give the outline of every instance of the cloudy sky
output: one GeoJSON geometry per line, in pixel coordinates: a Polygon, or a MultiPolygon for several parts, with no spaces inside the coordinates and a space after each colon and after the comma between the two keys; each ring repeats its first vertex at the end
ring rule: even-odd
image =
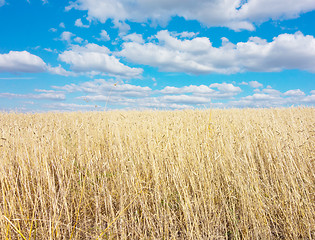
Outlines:
{"type": "Polygon", "coordinates": [[[127,109],[164,109],[252,107],[315,106],[315,0],[309,0],[121,0],[82,0],[64,1],[42,0],[0,0],[0,111],[14,111],[25,112],[127,109]]]}

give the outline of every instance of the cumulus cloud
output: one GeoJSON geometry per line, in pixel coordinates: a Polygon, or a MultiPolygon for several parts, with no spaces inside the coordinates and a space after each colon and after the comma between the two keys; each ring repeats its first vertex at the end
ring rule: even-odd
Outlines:
{"type": "Polygon", "coordinates": [[[0,0],[0,7],[4,6],[5,4],[5,0],[0,0]]]}
{"type": "Polygon", "coordinates": [[[10,51],[9,53],[5,54],[0,54],[0,72],[4,72],[17,73],[22,72],[31,73],[42,72],[46,71],[46,64],[41,58],[26,51],[10,51]]]}
{"type": "Polygon", "coordinates": [[[59,111],[89,111],[97,109],[98,107],[97,105],[83,104],[68,103],[56,102],[58,103],[53,103],[45,105],[43,106],[47,109],[51,109],[59,111]]]}
{"type": "Polygon", "coordinates": [[[263,84],[262,84],[257,81],[251,81],[248,83],[250,87],[254,88],[258,88],[263,87],[263,84]]]}
{"type": "Polygon", "coordinates": [[[241,92],[241,89],[239,87],[235,87],[233,84],[221,83],[223,84],[217,83],[213,83],[215,84],[211,84],[209,87],[217,88],[220,92],[225,93],[229,93],[236,94],[241,92]]]}
{"type": "Polygon", "coordinates": [[[214,83],[209,86],[203,85],[198,86],[194,85],[179,87],[168,86],[160,90],[152,90],[151,88],[128,84],[121,82],[115,82],[111,80],[97,79],[96,80],[82,83],[80,84],[70,84],[63,86],[53,86],[52,88],[59,91],[63,91],[67,93],[82,92],[86,94],[76,98],[89,102],[106,102],[113,106],[123,106],[129,109],[154,108],[171,109],[194,108],[205,104],[209,104],[213,99],[230,99],[237,95],[241,92],[241,89],[230,84],[224,83],[214,83]]]}
{"type": "Polygon", "coordinates": [[[176,36],[180,36],[182,38],[192,38],[197,36],[198,34],[198,33],[183,31],[185,32],[178,33],[174,35],[176,36]]]}
{"type": "Polygon", "coordinates": [[[229,98],[238,94],[242,91],[239,87],[235,87],[233,84],[221,83],[214,83],[208,86],[204,85],[193,85],[181,87],[180,88],[176,87],[168,86],[161,90],[159,92],[163,94],[192,94],[196,96],[205,96],[213,98],[229,98]]]}
{"type": "Polygon", "coordinates": [[[127,33],[130,29],[130,26],[126,23],[124,21],[116,20],[114,18],[113,24],[114,22],[114,27],[119,29],[119,33],[120,31],[119,35],[123,35],[127,33]]]}
{"type": "Polygon", "coordinates": [[[105,41],[109,41],[110,40],[110,36],[108,34],[105,30],[101,30],[100,36],[101,37],[97,39],[99,40],[102,41],[100,40],[105,41]]]}
{"type": "Polygon", "coordinates": [[[74,41],[78,43],[81,43],[85,40],[80,37],[77,37],[73,39],[74,41]]]}
{"type": "Polygon", "coordinates": [[[259,38],[250,38],[248,42],[241,42],[237,44],[237,48],[239,59],[243,64],[244,68],[250,71],[260,71],[271,72],[280,71],[284,69],[297,69],[315,72],[315,41],[314,37],[309,35],[305,36],[300,32],[293,34],[282,34],[274,38],[271,43],[259,38]]]}
{"type": "Polygon", "coordinates": [[[84,25],[82,22],[81,18],[77,19],[75,22],[75,26],[80,27],[87,28],[91,27],[88,25],[84,25]]]}
{"type": "Polygon", "coordinates": [[[144,42],[144,40],[141,34],[131,33],[133,34],[131,34],[124,36],[123,35],[123,40],[125,41],[129,41],[138,43],[143,44],[144,42]]]}
{"type": "Polygon", "coordinates": [[[43,92],[45,93],[35,94],[24,94],[6,93],[0,93],[0,98],[13,98],[30,99],[36,99],[41,100],[39,99],[58,100],[65,100],[65,94],[61,93],[53,92],[43,92]]]}
{"type": "Polygon", "coordinates": [[[315,105],[315,94],[311,95],[305,97],[300,100],[300,102],[304,103],[305,104],[310,104],[315,105]]]}
{"type": "Polygon", "coordinates": [[[270,87],[262,90],[258,89],[257,93],[247,96],[243,97],[239,99],[228,102],[225,106],[230,107],[279,107],[295,105],[295,106],[304,105],[315,105],[315,94],[311,92],[311,95],[307,95],[299,89],[295,89],[289,90],[283,93],[270,87]]]}
{"type": "Polygon", "coordinates": [[[226,73],[234,69],[224,63],[229,62],[226,56],[215,48],[213,48],[209,39],[204,37],[202,38],[195,38],[191,40],[181,40],[171,36],[168,31],[164,30],[159,32],[156,36],[159,41],[158,44],[150,42],[143,44],[136,42],[125,42],[123,45],[123,49],[120,53],[120,55],[126,57],[127,59],[136,63],[158,67],[160,70],[170,72],[183,72],[195,74],[205,74],[213,72],[217,72],[226,73]],[[216,58],[217,67],[211,62],[213,58],[216,58]]]}
{"type": "Polygon", "coordinates": [[[61,34],[60,39],[63,41],[65,41],[69,43],[71,42],[72,38],[73,37],[76,35],[68,31],[65,31],[61,34]]]}
{"type": "Polygon", "coordinates": [[[118,0],[114,1],[108,0],[76,0],[66,7],[67,10],[74,9],[87,11],[90,18],[96,19],[105,24],[107,19],[111,19],[115,22],[123,22],[127,20],[137,22],[147,22],[148,20],[164,25],[169,21],[172,16],[179,16],[189,20],[196,20],[207,26],[225,26],[235,30],[245,29],[250,30],[255,30],[253,23],[260,23],[272,19],[285,19],[296,18],[302,13],[311,11],[315,9],[315,5],[314,1],[308,0],[301,0],[297,2],[294,0],[269,0],[265,1],[259,0],[250,0],[246,1],[240,0],[228,0],[224,1],[210,0],[200,0],[196,3],[195,1],[187,0],[155,1],[157,0],[118,0]]]}
{"type": "Polygon", "coordinates": [[[251,96],[248,96],[243,98],[244,100],[248,100],[263,101],[267,101],[276,99],[280,99],[278,96],[278,98],[274,96],[268,94],[262,93],[256,93],[251,96]]]}
{"type": "Polygon", "coordinates": [[[157,33],[155,37],[157,41],[144,43],[135,41],[123,43],[123,48],[118,54],[135,63],[153,66],[158,68],[162,71],[171,72],[183,72],[193,74],[200,74],[219,73],[228,74],[247,71],[266,72],[276,72],[288,69],[297,69],[315,72],[315,37],[308,35],[304,35],[300,32],[293,34],[282,34],[274,38],[272,42],[256,37],[250,37],[247,42],[241,42],[234,44],[224,39],[221,47],[213,47],[209,38],[203,37],[196,37],[192,39],[178,39],[165,29],[157,33]]]}
{"type": "Polygon", "coordinates": [[[279,96],[277,97],[262,93],[255,93],[255,94],[248,96],[242,98],[238,100],[232,101],[231,101],[225,105],[227,106],[230,107],[256,107],[262,108],[260,107],[276,107],[285,104],[285,101],[279,96]]]}
{"type": "Polygon", "coordinates": [[[255,21],[260,22],[265,21],[269,19],[289,19],[296,18],[302,13],[311,11],[315,9],[315,2],[310,0],[303,0],[299,1],[291,0],[263,0],[265,1],[257,0],[250,0],[246,2],[248,3],[243,4],[238,13],[241,19],[250,19],[251,21],[255,21]],[[271,7],[265,7],[269,5],[271,7]]]}
{"type": "Polygon", "coordinates": [[[48,72],[52,73],[53,74],[64,76],[75,76],[78,75],[74,73],[66,70],[59,65],[57,67],[53,67],[49,65],[47,67],[48,72]]]}
{"type": "Polygon", "coordinates": [[[151,102],[160,102],[165,107],[169,103],[184,104],[196,108],[203,106],[203,104],[209,104],[213,107],[276,107],[296,105],[315,105],[315,91],[311,91],[311,95],[306,96],[305,93],[298,89],[289,90],[283,93],[275,89],[271,88],[262,89],[252,95],[238,98],[236,96],[240,93],[241,89],[232,85],[215,83],[208,86],[202,85],[198,86],[192,85],[178,88],[176,87],[168,86],[158,92],[163,94],[165,96],[160,96],[148,98],[151,102]],[[216,86],[218,90],[213,90],[216,86]],[[224,98],[224,101],[220,100],[224,98]]]}
{"type": "Polygon", "coordinates": [[[48,72],[54,74],[65,76],[75,76],[76,74],[68,71],[61,67],[61,65],[54,67],[46,64],[41,58],[26,51],[11,51],[6,54],[0,54],[0,72],[17,73],[31,73],[48,72]]]}
{"type": "Polygon", "coordinates": [[[287,96],[295,97],[304,96],[305,94],[304,92],[299,89],[295,89],[293,90],[289,90],[282,95],[287,96]]]}
{"type": "MultiPolygon", "coordinates": [[[[161,102],[161,99],[155,98],[151,98],[146,102],[140,102],[136,105],[139,106],[135,109],[158,109],[163,110],[167,109],[176,110],[188,109],[192,109],[195,108],[191,105],[189,105],[181,103],[180,104],[168,102],[167,103],[163,102],[161,102]]],[[[133,109],[132,107],[131,109],[133,109]]]]}
{"type": "Polygon", "coordinates": [[[168,96],[164,96],[160,99],[167,102],[181,104],[186,104],[190,105],[197,104],[203,104],[208,103],[211,101],[210,98],[198,96],[188,95],[166,95],[168,96]]]}
{"type": "Polygon", "coordinates": [[[216,91],[208,86],[204,85],[197,86],[195,85],[191,85],[189,86],[180,87],[166,86],[164,89],[160,90],[160,93],[167,94],[181,94],[185,93],[185,94],[189,93],[198,94],[196,95],[203,94],[212,94],[216,91]]]}
{"type": "Polygon", "coordinates": [[[159,98],[161,102],[167,103],[171,103],[191,105],[195,105],[206,104],[210,103],[214,99],[229,99],[237,95],[243,91],[239,87],[235,87],[233,84],[221,83],[214,83],[208,86],[204,85],[194,85],[179,87],[168,86],[157,92],[163,94],[164,96],[159,98]]]}
{"type": "Polygon", "coordinates": [[[267,89],[263,89],[262,92],[270,95],[271,96],[277,96],[281,95],[281,92],[275,89],[269,88],[265,88],[267,89]]]}
{"type": "Polygon", "coordinates": [[[52,52],[54,51],[50,48],[44,48],[43,50],[47,51],[48,52],[52,52]]]}
{"type": "MultiPolygon", "coordinates": [[[[257,89],[258,91],[251,95],[246,95],[246,92],[241,95],[242,89],[230,83],[213,83],[209,85],[192,85],[179,87],[171,86],[167,86],[159,90],[154,90],[149,87],[145,87],[126,83],[119,81],[100,79],[76,84],[69,84],[62,86],[52,86],[52,90],[35,89],[35,91],[41,94],[64,94],[75,93],[76,97],[76,101],[80,100],[84,104],[88,103],[90,108],[96,104],[98,105],[97,109],[112,109],[118,108],[131,109],[175,109],[198,108],[203,108],[208,106],[221,108],[230,107],[276,107],[296,105],[315,105],[315,90],[311,91],[309,95],[307,95],[299,89],[294,89],[283,92],[270,87],[263,89],[257,89]]],[[[2,94],[2,98],[10,96],[2,94]]]]}
{"type": "Polygon", "coordinates": [[[151,88],[147,87],[143,87],[129,84],[101,79],[95,79],[97,80],[82,83],[80,84],[73,84],[62,86],[53,86],[54,89],[62,90],[68,92],[83,92],[93,94],[93,97],[97,96],[98,100],[102,100],[107,99],[109,95],[113,96],[134,97],[141,97],[148,96],[152,90],[151,88]]]}
{"type": "Polygon", "coordinates": [[[119,59],[112,55],[109,49],[104,46],[100,46],[96,44],[88,44],[83,47],[74,45],[72,49],[59,54],[59,59],[64,62],[70,64],[72,70],[78,73],[85,73],[93,75],[100,74],[104,74],[114,76],[126,77],[127,78],[138,77],[142,74],[143,70],[139,68],[132,68],[125,65],[120,62],[119,59]]]}

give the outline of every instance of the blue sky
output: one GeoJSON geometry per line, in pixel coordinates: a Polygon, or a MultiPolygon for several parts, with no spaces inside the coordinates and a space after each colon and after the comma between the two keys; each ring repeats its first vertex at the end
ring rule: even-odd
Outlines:
{"type": "Polygon", "coordinates": [[[41,0],[0,0],[0,110],[24,112],[107,110],[114,109],[163,109],[255,107],[315,106],[315,1],[307,0],[228,0],[224,1],[212,0],[85,0],[63,1],[41,0]]]}

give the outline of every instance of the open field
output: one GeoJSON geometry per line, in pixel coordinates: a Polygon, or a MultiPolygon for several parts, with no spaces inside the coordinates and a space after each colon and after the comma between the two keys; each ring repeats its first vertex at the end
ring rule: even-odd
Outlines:
{"type": "Polygon", "coordinates": [[[12,114],[0,113],[0,239],[315,239],[315,108],[290,108],[285,109],[254,109],[163,111],[128,112],[124,111],[79,113],[12,114]]]}

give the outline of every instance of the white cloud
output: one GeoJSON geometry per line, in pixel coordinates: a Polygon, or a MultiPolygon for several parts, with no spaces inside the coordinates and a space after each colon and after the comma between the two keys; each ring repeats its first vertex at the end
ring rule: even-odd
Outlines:
{"type": "Polygon", "coordinates": [[[125,109],[131,109],[129,110],[136,109],[136,110],[143,109],[181,109],[194,108],[193,104],[197,103],[198,105],[203,104],[207,104],[210,100],[205,98],[199,97],[192,97],[186,98],[184,94],[183,98],[176,96],[149,97],[137,98],[130,98],[121,96],[113,95],[109,96],[101,95],[89,95],[83,96],[78,98],[87,102],[93,102],[95,101],[106,102],[106,109],[111,108],[122,107],[125,109]],[[189,104],[185,104],[186,101],[189,104]]]}
{"type": "Polygon", "coordinates": [[[36,99],[41,100],[39,99],[57,100],[65,100],[65,96],[63,93],[49,92],[45,92],[47,93],[33,94],[23,94],[5,93],[0,93],[0,98],[13,98],[30,99],[36,99]]]}
{"type": "Polygon", "coordinates": [[[46,64],[41,58],[26,51],[11,51],[7,54],[0,54],[0,72],[8,72],[13,73],[24,72],[29,73],[42,72],[46,71],[46,64]]]}
{"type": "Polygon", "coordinates": [[[243,19],[250,19],[251,21],[255,21],[260,22],[265,21],[269,19],[289,19],[296,18],[302,13],[311,11],[315,9],[315,2],[311,0],[302,0],[298,1],[292,0],[250,0],[245,4],[243,5],[239,11],[239,16],[243,19]],[[271,7],[265,7],[269,5],[271,7]]]}
{"type": "Polygon", "coordinates": [[[61,35],[60,38],[62,41],[66,41],[66,42],[70,43],[72,38],[73,37],[76,35],[68,31],[64,31],[61,35]]]}
{"type": "Polygon", "coordinates": [[[301,102],[307,104],[311,104],[315,105],[315,94],[311,95],[305,97],[301,99],[301,102]]]}
{"type": "Polygon", "coordinates": [[[257,81],[251,81],[248,83],[250,87],[254,88],[258,88],[263,87],[263,84],[262,84],[257,81]]]}
{"type": "Polygon", "coordinates": [[[62,21],[59,25],[59,27],[64,28],[65,28],[65,25],[62,21]]]}
{"type": "Polygon", "coordinates": [[[0,0],[0,7],[4,6],[5,4],[5,0],[0,0]]]}
{"type": "Polygon", "coordinates": [[[107,99],[109,95],[113,96],[124,97],[143,97],[148,96],[152,89],[148,87],[144,87],[118,82],[111,81],[107,81],[103,79],[96,79],[96,80],[79,84],[74,84],[66,85],[61,87],[53,86],[54,89],[62,90],[68,92],[84,92],[95,95],[93,97],[97,96],[98,100],[107,99]]]}
{"type": "Polygon", "coordinates": [[[168,86],[161,90],[153,90],[148,87],[143,87],[110,80],[96,79],[97,80],[82,83],[80,84],[71,84],[63,86],[53,86],[53,88],[59,91],[64,91],[68,93],[79,92],[83,92],[87,94],[76,98],[89,102],[98,101],[107,102],[113,106],[123,106],[129,109],[150,108],[177,109],[190,108],[195,106],[199,106],[210,103],[212,99],[229,99],[241,92],[241,89],[230,84],[223,83],[219,84],[217,83],[213,84],[213,89],[208,86],[202,85],[198,86],[194,85],[179,87],[168,86]]]}
{"type": "MultiPolygon", "coordinates": [[[[175,97],[173,98],[175,99],[185,99],[183,100],[187,105],[189,101],[193,99],[195,99],[191,97],[201,97],[199,98],[195,98],[196,100],[200,101],[204,100],[204,102],[202,103],[209,102],[209,99],[228,99],[233,97],[239,94],[239,93],[243,91],[238,87],[236,87],[232,84],[222,83],[223,84],[218,83],[214,83],[209,86],[203,85],[198,86],[194,85],[187,86],[181,87],[180,88],[176,87],[168,86],[157,92],[167,95],[172,99],[169,95],[177,94],[181,96],[181,98],[175,97]],[[184,95],[189,97],[183,97],[184,95]]],[[[189,104],[194,104],[193,100],[189,104]]]]}
{"type": "Polygon", "coordinates": [[[123,45],[123,49],[119,54],[136,63],[148,65],[156,67],[163,71],[172,72],[183,72],[197,74],[204,74],[214,72],[218,72],[225,73],[234,71],[233,68],[225,64],[225,63],[230,61],[226,59],[226,55],[224,55],[212,47],[211,43],[208,38],[195,38],[191,40],[180,40],[171,36],[168,31],[160,31],[156,36],[160,44],[150,43],[141,44],[137,42],[125,42],[123,45]],[[214,57],[217,64],[216,67],[212,62],[214,57]]]}
{"type": "Polygon", "coordinates": [[[211,99],[206,97],[197,96],[187,95],[166,95],[168,96],[163,96],[161,99],[167,102],[181,104],[186,104],[190,105],[199,104],[203,104],[210,103],[211,101],[211,99]]]}
{"type": "Polygon", "coordinates": [[[84,47],[76,46],[72,46],[72,49],[59,54],[59,59],[64,62],[70,64],[72,70],[78,73],[85,73],[94,75],[99,74],[104,74],[114,76],[126,77],[127,78],[138,77],[142,74],[143,70],[139,68],[132,68],[125,65],[120,62],[119,59],[112,55],[109,49],[103,46],[100,46],[96,44],[88,44],[84,47]]]}
{"type": "Polygon", "coordinates": [[[265,88],[267,89],[263,89],[262,92],[270,95],[271,96],[277,96],[281,95],[281,92],[275,89],[269,88],[265,88]]]}
{"type": "MultiPolygon", "coordinates": [[[[153,91],[151,88],[128,84],[121,82],[115,82],[111,80],[97,79],[96,80],[82,83],[80,84],[71,84],[63,86],[53,86],[53,88],[59,91],[64,91],[68,93],[79,92],[83,92],[87,94],[76,98],[89,103],[97,101],[108,103],[108,107],[121,106],[128,109],[146,109],[150,108],[169,109],[174,109],[193,108],[193,105],[206,104],[210,102],[210,96],[195,96],[183,94],[181,95],[170,95],[166,94],[160,95],[160,91],[153,91]],[[159,96],[152,96],[157,94],[159,96]]],[[[198,86],[190,86],[182,88],[187,92],[191,89],[198,88],[198,86]]],[[[201,89],[200,92],[204,92],[201,89]]]]}
{"type": "Polygon", "coordinates": [[[59,111],[76,111],[80,110],[81,111],[89,111],[94,110],[98,108],[99,107],[95,105],[83,104],[65,103],[61,103],[57,102],[59,103],[53,103],[45,105],[44,106],[45,108],[52,109],[59,111]]]}
{"type": "Polygon", "coordinates": [[[270,95],[266,93],[255,93],[255,94],[240,98],[240,99],[233,101],[228,102],[225,106],[232,107],[251,107],[258,108],[256,107],[262,108],[286,106],[286,105],[291,104],[292,106],[292,102],[291,99],[285,99],[280,96],[270,95]]]}
{"type": "Polygon", "coordinates": [[[269,88],[261,90],[257,89],[257,93],[249,96],[243,97],[237,100],[230,101],[224,106],[231,107],[278,107],[289,106],[296,105],[294,106],[305,105],[315,105],[315,92],[311,93],[311,95],[306,96],[304,92],[299,89],[295,89],[289,90],[283,93],[275,89],[269,88]]]}
{"type": "Polygon", "coordinates": [[[236,87],[232,84],[222,83],[223,84],[215,83],[213,85],[212,83],[209,87],[217,88],[220,91],[226,93],[226,92],[233,93],[240,93],[241,91],[242,90],[238,87],[236,87]]]}
{"type": "Polygon", "coordinates": [[[135,63],[153,66],[158,68],[162,71],[171,72],[182,72],[194,74],[200,74],[219,73],[228,74],[246,71],[269,72],[276,72],[288,69],[297,69],[315,72],[315,37],[308,35],[304,36],[302,33],[298,32],[294,34],[282,34],[274,38],[271,43],[257,37],[252,37],[246,42],[241,42],[234,44],[223,38],[222,47],[213,47],[209,39],[205,37],[198,37],[191,39],[179,39],[173,36],[166,29],[157,33],[156,38],[158,42],[139,43],[135,41],[131,42],[125,42],[122,49],[118,54],[135,63]]]}
{"type": "Polygon", "coordinates": [[[73,39],[74,41],[78,43],[82,43],[84,39],[81,38],[81,37],[77,37],[73,39]]]}
{"type": "Polygon", "coordinates": [[[123,35],[123,40],[125,41],[129,41],[138,43],[143,44],[144,42],[144,40],[141,34],[131,33],[133,34],[131,34],[124,36],[123,35]]]}
{"type": "Polygon", "coordinates": [[[238,84],[240,85],[249,85],[248,82],[244,82],[244,81],[240,83],[238,84]]]}
{"type": "Polygon", "coordinates": [[[224,1],[210,0],[200,0],[197,2],[189,0],[176,0],[168,1],[164,0],[160,1],[152,0],[118,0],[114,1],[108,0],[77,0],[69,5],[66,9],[68,10],[72,8],[87,11],[90,18],[96,19],[103,23],[108,19],[112,19],[116,23],[120,21],[123,22],[127,20],[137,22],[149,22],[158,23],[165,26],[172,16],[179,16],[189,20],[196,20],[207,26],[225,26],[235,30],[245,29],[254,30],[253,22],[260,23],[272,19],[285,19],[296,18],[302,13],[315,10],[315,2],[311,0],[299,0],[298,2],[294,0],[250,0],[246,1],[240,0],[228,0],[224,1]]]}
{"type": "Polygon", "coordinates": [[[257,38],[252,38],[247,42],[243,43],[241,42],[237,44],[237,50],[239,59],[243,65],[243,67],[250,71],[264,71],[269,72],[280,71],[284,69],[297,69],[315,72],[315,41],[314,37],[309,35],[305,36],[302,33],[298,32],[294,34],[282,34],[274,38],[272,42],[267,43],[267,41],[257,38]]]}
{"type": "Polygon", "coordinates": [[[289,90],[282,95],[287,96],[295,97],[304,96],[305,94],[304,92],[299,89],[295,89],[293,90],[289,90]]]}
{"type": "Polygon", "coordinates": [[[48,52],[52,52],[54,51],[50,48],[44,48],[43,50],[47,51],[48,52]]]}
{"type": "MultiPolygon", "coordinates": [[[[65,76],[74,76],[77,74],[64,70],[60,65],[56,67],[51,66],[46,64],[41,58],[26,51],[11,51],[7,54],[0,54],[0,72],[19,73],[23,72],[25,73],[29,73],[48,72],[54,74],[65,76]]],[[[46,49],[46,51],[50,51],[50,49],[46,49]]]]}
{"type": "Polygon", "coordinates": [[[255,29],[254,25],[251,22],[247,21],[235,21],[231,20],[233,21],[226,23],[226,25],[225,26],[233,30],[238,32],[242,30],[245,30],[254,31],[255,29]]]}
{"type": "Polygon", "coordinates": [[[91,27],[88,25],[84,25],[82,22],[81,18],[77,19],[75,22],[75,26],[80,27],[87,28],[91,27]]]}
{"type": "Polygon", "coordinates": [[[53,32],[57,32],[57,29],[55,28],[50,28],[49,31],[53,32]]]}
{"type": "Polygon", "coordinates": [[[34,89],[35,92],[48,93],[54,93],[57,91],[53,90],[39,89],[34,89]]]}
{"type": "Polygon", "coordinates": [[[119,29],[120,35],[124,35],[125,34],[130,30],[130,26],[126,23],[123,21],[118,20],[114,20],[113,23],[114,23],[114,27],[119,29]]]}
{"type": "MultiPolygon", "coordinates": [[[[228,107],[273,107],[307,105],[315,105],[315,90],[311,91],[311,95],[306,95],[298,89],[289,90],[283,93],[273,88],[257,89],[258,92],[248,96],[242,97],[237,97],[242,90],[238,87],[228,83],[213,83],[208,86],[204,85],[192,85],[179,87],[167,86],[160,90],[153,90],[149,87],[145,87],[129,84],[119,81],[100,79],[76,84],[70,84],[62,86],[52,86],[53,90],[34,89],[41,94],[52,94],[50,95],[74,93],[77,95],[76,100],[80,100],[84,103],[88,103],[91,108],[96,104],[103,106],[98,106],[97,109],[113,109],[121,108],[128,109],[177,109],[213,107],[223,108],[228,107]],[[101,105],[97,102],[103,102],[101,105]]],[[[1,97],[9,97],[11,96],[2,94],[1,97]]]]}
{"type": "Polygon", "coordinates": [[[127,14],[123,5],[120,0],[116,1],[112,1],[104,0],[106,1],[96,0],[81,0],[79,1],[73,2],[69,5],[71,6],[66,7],[66,10],[71,10],[69,9],[73,8],[81,10],[88,10],[88,12],[89,16],[98,19],[103,23],[109,18],[121,20],[122,19],[126,19],[127,15],[127,14]]]}
{"type": "Polygon", "coordinates": [[[267,101],[275,99],[277,97],[272,96],[268,94],[262,93],[256,93],[251,96],[249,96],[242,98],[245,100],[250,100],[263,101],[267,101]]]}
{"type": "Polygon", "coordinates": [[[185,31],[180,33],[175,34],[176,37],[176,35],[181,37],[182,38],[191,38],[195,37],[200,33],[189,32],[185,31]]]}
{"type": "Polygon", "coordinates": [[[160,101],[161,100],[156,98],[152,98],[148,100],[150,101],[144,102],[139,102],[136,109],[163,109],[161,110],[167,109],[176,110],[187,109],[191,109],[195,108],[191,105],[184,104],[170,103],[164,103],[160,101]]]}
{"type": "Polygon", "coordinates": [[[173,104],[166,103],[168,104],[158,102],[156,103],[140,104],[140,107],[143,107],[144,109],[148,108],[149,109],[155,108],[156,109],[170,109],[174,110],[189,109],[193,109],[194,107],[190,105],[181,104],[177,104],[171,103],[173,104]]]}
{"type": "Polygon", "coordinates": [[[181,94],[186,93],[203,94],[211,94],[215,92],[215,90],[205,85],[195,86],[197,85],[191,85],[178,88],[180,87],[167,86],[163,89],[159,91],[164,94],[181,94]]]}
{"type": "Polygon", "coordinates": [[[53,74],[64,76],[75,76],[78,75],[74,73],[66,70],[59,65],[56,67],[52,67],[49,65],[47,66],[48,72],[49,72],[53,74]]]}
{"type": "Polygon", "coordinates": [[[100,36],[101,37],[97,39],[99,40],[102,41],[100,40],[105,41],[109,41],[110,40],[110,36],[108,34],[105,30],[101,30],[100,36]]]}

